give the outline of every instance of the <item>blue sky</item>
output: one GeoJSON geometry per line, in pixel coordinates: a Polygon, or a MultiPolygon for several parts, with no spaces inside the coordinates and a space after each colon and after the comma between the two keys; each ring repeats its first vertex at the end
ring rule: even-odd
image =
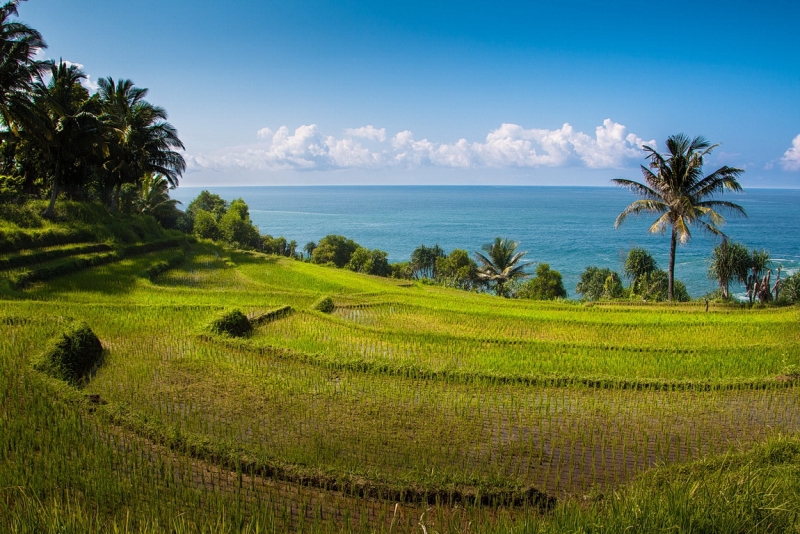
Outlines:
{"type": "Polygon", "coordinates": [[[514,184],[605,185],[614,177],[638,178],[642,142],[662,147],[667,136],[681,132],[723,143],[706,162],[709,169],[725,164],[746,168],[742,183],[747,187],[800,187],[800,40],[797,36],[800,4],[795,1],[635,2],[631,1],[513,2],[424,1],[385,2],[304,0],[278,1],[92,0],[30,0],[20,6],[20,19],[41,31],[49,45],[46,57],[80,63],[93,82],[101,77],[127,78],[150,90],[149,101],[166,108],[184,143],[189,169],[181,181],[186,186],[298,184],[514,184]]]}

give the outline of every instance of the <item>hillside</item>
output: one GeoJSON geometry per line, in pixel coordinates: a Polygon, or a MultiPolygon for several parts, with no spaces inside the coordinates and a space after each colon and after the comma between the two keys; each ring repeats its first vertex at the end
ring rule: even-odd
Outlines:
{"type": "Polygon", "coordinates": [[[626,528],[691,530],[714,524],[714,532],[785,531],[800,526],[800,410],[798,392],[800,361],[800,311],[797,307],[753,309],[711,304],[649,305],[524,302],[365,275],[256,253],[227,250],[208,242],[189,243],[143,219],[120,220],[65,202],[60,222],[50,223],[12,214],[2,228],[0,324],[5,341],[0,349],[0,530],[9,531],[317,531],[467,532],[504,531],[622,531],[626,528]],[[83,321],[103,343],[103,356],[72,386],[32,367],[58,336],[83,321]],[[244,312],[247,335],[218,333],[234,323],[233,310],[244,312]],[[317,309],[326,296],[334,303],[330,314],[317,309]]]}

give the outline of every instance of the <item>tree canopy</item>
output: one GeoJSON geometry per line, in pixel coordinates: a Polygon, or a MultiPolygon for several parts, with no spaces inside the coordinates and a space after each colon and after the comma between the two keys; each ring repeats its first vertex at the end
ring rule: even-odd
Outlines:
{"type": "MultiPolygon", "coordinates": [[[[167,190],[158,185],[159,195],[178,185],[187,164],[180,152],[184,147],[175,128],[168,122],[165,110],[146,101],[147,89],[136,87],[131,80],[106,78],[99,80],[97,93],[93,94],[84,87],[86,76],[76,64],[63,61],[35,61],[35,55],[47,45],[38,31],[16,20],[20,0],[11,0],[0,6],[0,173],[21,178],[17,194],[37,198],[50,197],[44,216],[54,218],[56,201],[61,195],[74,199],[103,201],[112,212],[117,209],[126,186],[126,209],[136,209],[148,194],[147,182],[157,175],[168,183],[167,190]],[[131,191],[138,192],[139,200],[131,202],[131,191]]],[[[177,213],[174,204],[162,203],[159,214],[171,210],[166,220],[175,220],[177,213]]]]}
{"type": "Polygon", "coordinates": [[[478,278],[487,283],[495,292],[499,296],[509,296],[509,283],[513,280],[527,276],[525,269],[528,265],[521,260],[528,252],[516,252],[519,243],[506,238],[497,237],[494,242],[483,245],[482,249],[485,254],[476,251],[475,256],[479,263],[478,272],[478,278]]]}

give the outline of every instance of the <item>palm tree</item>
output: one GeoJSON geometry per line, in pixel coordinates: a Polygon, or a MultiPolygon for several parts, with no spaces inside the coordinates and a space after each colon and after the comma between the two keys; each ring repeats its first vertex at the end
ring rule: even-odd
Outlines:
{"type": "Polygon", "coordinates": [[[121,188],[124,184],[135,184],[149,173],[161,175],[171,187],[178,186],[179,178],[187,167],[184,158],[174,149],[183,149],[184,146],[178,137],[176,129],[166,121],[167,115],[164,109],[151,104],[143,99],[147,95],[148,89],[135,87],[130,80],[120,80],[115,83],[111,77],[98,80],[99,89],[98,94],[104,110],[104,119],[109,138],[110,155],[104,166],[111,180],[106,185],[107,192],[110,196],[109,203],[112,210],[116,209],[121,188]]]}
{"type": "Polygon", "coordinates": [[[527,275],[524,270],[528,265],[520,262],[527,252],[515,252],[520,243],[506,238],[497,237],[494,242],[483,245],[482,249],[487,255],[476,252],[475,256],[480,264],[478,271],[478,278],[483,281],[494,285],[495,293],[499,296],[508,296],[508,283],[516,279],[527,275]]]}
{"type": "Polygon", "coordinates": [[[20,122],[27,123],[32,119],[32,106],[30,98],[30,90],[35,77],[47,67],[47,63],[32,60],[39,50],[47,47],[38,31],[20,22],[9,20],[13,16],[18,15],[17,8],[21,0],[11,0],[0,7],[0,122],[13,133],[18,133],[20,122]]]}
{"type": "Polygon", "coordinates": [[[708,273],[709,278],[716,280],[719,286],[722,298],[726,300],[730,298],[729,287],[731,280],[737,280],[746,285],[752,261],[749,252],[745,246],[739,243],[731,243],[724,237],[721,243],[713,248],[708,273]]]}
{"type": "Polygon", "coordinates": [[[625,276],[631,279],[630,290],[632,296],[639,293],[639,285],[644,278],[658,269],[656,260],[643,248],[637,247],[630,250],[624,265],[623,270],[625,276]]]}
{"type": "Polygon", "coordinates": [[[303,249],[303,251],[307,253],[309,259],[311,259],[313,252],[317,247],[316,243],[312,241],[307,243],[306,244],[303,249]]]}
{"type": "Polygon", "coordinates": [[[744,209],[737,204],[728,201],[714,200],[714,196],[727,190],[737,192],[743,191],[737,179],[745,171],[741,169],[724,166],[706,176],[702,175],[703,158],[719,145],[712,145],[702,136],[690,139],[682,133],[667,138],[668,153],[660,154],[648,145],[643,147],[650,161],[647,167],[641,166],[645,184],[623,179],[613,179],[612,183],[630,190],[642,198],[628,205],[616,219],[615,228],[622,224],[628,215],[638,215],[643,212],[661,214],[648,230],[652,233],[664,233],[668,226],[671,230],[671,239],[668,275],[668,299],[674,300],[674,271],[676,242],[687,243],[691,237],[690,226],[697,226],[717,235],[723,235],[719,228],[726,221],[717,210],[721,209],[746,216],[744,209]]]}
{"type": "Polygon", "coordinates": [[[178,208],[176,206],[181,202],[170,198],[169,191],[171,188],[168,182],[163,176],[146,173],[142,179],[139,195],[135,207],[137,212],[143,214],[157,215],[160,212],[172,212],[178,208]]]}
{"type": "Polygon", "coordinates": [[[49,218],[54,217],[55,202],[61,189],[71,174],[65,172],[68,165],[73,172],[75,165],[69,165],[87,159],[90,155],[104,152],[105,144],[102,138],[102,126],[97,116],[99,109],[96,96],[89,97],[88,92],[79,83],[86,75],[77,67],[61,61],[50,65],[49,81],[45,82],[41,75],[33,85],[32,92],[37,121],[36,125],[26,130],[26,135],[33,140],[42,150],[50,164],[52,172],[50,202],[43,215],[49,218]]]}

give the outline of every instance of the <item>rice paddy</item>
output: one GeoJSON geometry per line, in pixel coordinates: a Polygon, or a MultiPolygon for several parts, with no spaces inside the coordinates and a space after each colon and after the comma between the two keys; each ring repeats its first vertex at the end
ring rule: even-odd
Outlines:
{"type": "Polygon", "coordinates": [[[580,518],[580,503],[597,502],[663,466],[715,461],[729,452],[753,450],[800,433],[800,310],[796,307],[752,309],[694,303],[672,306],[522,302],[375,277],[198,243],[175,261],[175,249],[145,253],[18,289],[4,288],[0,302],[0,529],[20,532],[65,529],[76,531],[366,531],[421,532],[546,531],[566,512],[580,518]],[[73,319],[88,323],[106,348],[103,362],[78,389],[31,370],[30,361],[73,319]],[[239,309],[252,318],[286,309],[255,324],[253,334],[240,338],[212,334],[206,326],[223,311],[239,309]],[[313,310],[312,304],[329,295],[336,306],[330,315],[313,310]],[[158,261],[175,266],[151,277],[145,273],[158,261]]]}

